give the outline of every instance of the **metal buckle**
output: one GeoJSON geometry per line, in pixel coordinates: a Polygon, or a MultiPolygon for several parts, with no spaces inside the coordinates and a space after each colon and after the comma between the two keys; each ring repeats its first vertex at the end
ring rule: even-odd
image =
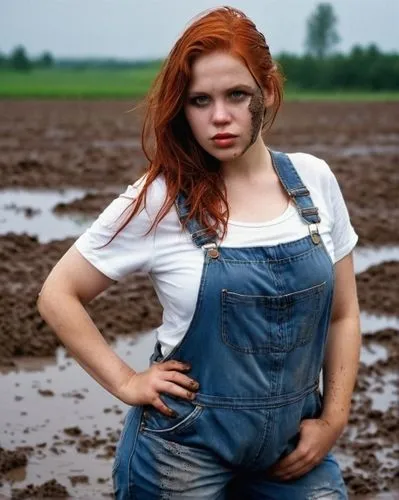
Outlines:
{"type": "Polygon", "coordinates": [[[318,245],[321,241],[321,237],[319,232],[318,227],[316,223],[313,223],[308,226],[308,227],[311,238],[314,244],[318,245]],[[313,225],[313,229],[312,227],[313,225]]]}
{"type": "Polygon", "coordinates": [[[290,190],[289,189],[289,193],[290,197],[309,196],[310,194],[309,190],[305,187],[300,187],[298,188],[294,188],[290,190]]]}
{"type": "Polygon", "coordinates": [[[318,208],[313,206],[311,207],[300,208],[300,209],[302,216],[313,215],[318,215],[318,208]]]}

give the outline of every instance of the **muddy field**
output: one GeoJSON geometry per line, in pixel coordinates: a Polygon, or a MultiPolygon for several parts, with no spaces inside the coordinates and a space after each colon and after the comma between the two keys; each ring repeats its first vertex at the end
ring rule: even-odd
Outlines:
{"type": "MultiPolygon", "coordinates": [[[[91,499],[112,496],[111,477],[112,460],[126,407],[99,387],[65,352],[36,312],[35,301],[41,285],[53,265],[100,211],[122,190],[143,172],[145,160],[140,148],[139,121],[135,113],[127,112],[134,104],[126,101],[106,102],[2,101],[0,105],[0,370],[0,437],[0,498],[30,498],[71,496],[91,499]]],[[[349,424],[334,450],[342,466],[352,498],[387,499],[399,498],[398,396],[399,392],[399,223],[399,103],[377,104],[290,103],[284,106],[266,142],[274,149],[309,152],[324,158],[335,172],[347,202],[353,225],[360,236],[355,258],[363,337],[362,357],[349,424]]],[[[97,325],[119,354],[137,369],[146,369],[154,338],[151,330],[160,323],[161,309],[146,276],[136,275],[116,283],[87,307],[97,325]]]]}

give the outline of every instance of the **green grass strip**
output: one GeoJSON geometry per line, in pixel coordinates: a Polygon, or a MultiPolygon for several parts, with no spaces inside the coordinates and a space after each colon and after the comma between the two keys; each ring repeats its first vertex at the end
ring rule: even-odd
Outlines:
{"type": "MultiPolygon", "coordinates": [[[[147,68],[125,69],[67,69],[59,68],[44,70],[35,70],[25,73],[4,70],[0,70],[0,98],[70,98],[103,99],[124,98],[131,99],[143,97],[160,68],[152,66],[147,68]]],[[[284,97],[285,101],[301,101],[374,102],[399,101],[399,92],[376,92],[339,90],[331,91],[310,91],[291,88],[287,87],[284,97]]]]}

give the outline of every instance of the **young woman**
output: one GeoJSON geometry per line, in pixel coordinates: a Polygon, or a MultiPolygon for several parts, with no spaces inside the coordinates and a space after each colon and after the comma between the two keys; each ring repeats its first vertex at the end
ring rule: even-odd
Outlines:
{"type": "Polygon", "coordinates": [[[282,100],[282,78],[272,59],[264,37],[241,11],[226,6],[206,12],[194,21],[175,44],[149,94],[142,144],[149,160],[148,173],[112,203],[57,263],[45,282],[38,303],[39,311],[80,364],[105,388],[130,406],[112,469],[117,499],[264,499],[347,499],[340,468],[330,451],[347,422],[360,351],[359,313],[352,257],[357,238],[334,174],[324,161],[306,153],[285,154],[268,149],[261,134],[273,121],[282,100]],[[111,284],[130,272],[148,271],[165,312],[149,368],[139,373],[122,361],[109,347],[83,307],[111,284]],[[323,367],[323,395],[319,388],[319,377],[323,367]]]}

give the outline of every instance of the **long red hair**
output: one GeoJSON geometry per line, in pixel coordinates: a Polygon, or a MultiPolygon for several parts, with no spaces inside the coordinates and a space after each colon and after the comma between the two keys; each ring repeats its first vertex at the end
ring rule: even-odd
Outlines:
{"type": "Polygon", "coordinates": [[[224,183],[219,170],[220,162],[208,153],[197,143],[186,120],[183,107],[191,77],[191,70],[193,63],[199,56],[218,50],[222,50],[240,58],[244,63],[261,89],[267,89],[274,93],[274,103],[262,127],[273,124],[282,100],[282,88],[283,78],[271,55],[264,36],[257,29],[254,23],[241,11],[231,7],[224,7],[208,10],[198,16],[176,42],[151,87],[144,102],[145,112],[141,138],[143,151],[149,162],[144,184],[133,204],[133,210],[114,236],[120,232],[145,204],[147,191],[150,185],[159,175],[163,175],[166,183],[167,195],[163,204],[151,226],[150,231],[163,219],[171,208],[179,192],[184,192],[190,209],[189,218],[196,218],[204,228],[213,234],[221,227],[223,239],[227,229],[228,208],[224,183]]]}

